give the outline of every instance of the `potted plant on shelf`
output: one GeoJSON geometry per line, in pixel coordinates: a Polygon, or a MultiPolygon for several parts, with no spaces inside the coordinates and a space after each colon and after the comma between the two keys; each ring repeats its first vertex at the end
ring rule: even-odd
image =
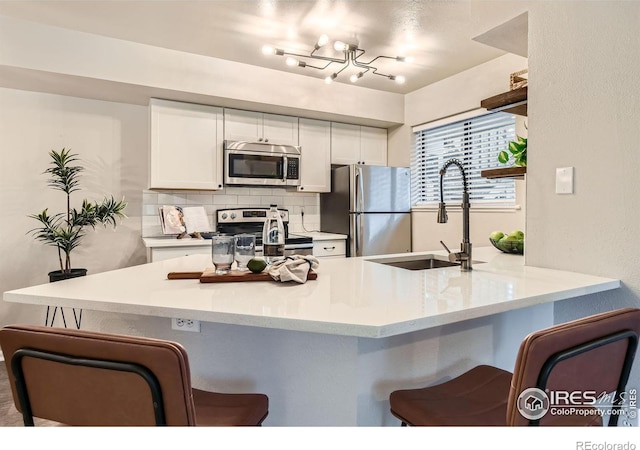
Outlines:
{"type": "Polygon", "coordinates": [[[86,275],[88,269],[71,267],[71,252],[80,245],[85,233],[85,227],[89,226],[95,230],[97,224],[117,226],[117,218],[125,218],[124,210],[127,204],[124,199],[116,202],[112,195],[110,198],[105,197],[101,203],[84,200],[80,209],[71,208],[71,193],[79,190],[79,177],[84,168],[78,165],[74,165],[78,160],[77,155],[72,153],[64,148],[59,152],[52,150],[48,153],[52,157],[51,166],[44,172],[52,177],[47,181],[49,186],[66,194],[66,211],[50,215],[47,208],[40,213],[28,216],[40,222],[40,226],[29,231],[36,239],[57,248],[60,266],[60,270],[49,272],[50,282],[86,275]]]}
{"type": "Polygon", "coordinates": [[[513,155],[514,164],[515,166],[526,167],[527,159],[527,138],[517,136],[517,140],[509,143],[508,149],[511,154],[511,156],[509,154],[507,151],[503,150],[499,153],[498,158],[499,162],[503,164],[507,164],[513,155]]]}

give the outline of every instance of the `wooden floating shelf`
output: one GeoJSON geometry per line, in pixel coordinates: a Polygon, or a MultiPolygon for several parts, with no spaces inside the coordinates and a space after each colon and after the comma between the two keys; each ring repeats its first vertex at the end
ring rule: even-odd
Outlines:
{"type": "Polygon", "coordinates": [[[526,167],[513,166],[513,167],[498,168],[494,169],[489,169],[481,171],[481,176],[485,178],[505,178],[509,177],[514,178],[523,178],[526,173],[526,167]]]}
{"type": "Polygon", "coordinates": [[[519,88],[485,99],[481,101],[481,107],[485,108],[492,111],[500,111],[523,116],[527,116],[527,102],[528,86],[519,88]]]}

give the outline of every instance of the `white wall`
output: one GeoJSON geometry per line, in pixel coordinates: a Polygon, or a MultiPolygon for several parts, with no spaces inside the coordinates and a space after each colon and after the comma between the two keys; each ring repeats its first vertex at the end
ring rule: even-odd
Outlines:
{"type": "MultiPolygon", "coordinates": [[[[527,67],[527,58],[508,54],[408,94],[405,99],[405,124],[389,132],[390,165],[405,166],[410,165],[410,153],[412,145],[412,126],[424,123],[479,108],[481,100],[509,90],[509,74],[527,67]]],[[[449,222],[445,224],[437,224],[437,211],[433,209],[414,209],[412,213],[412,246],[414,251],[441,249],[440,240],[444,241],[452,250],[457,249],[462,239],[462,219],[460,209],[448,208],[449,222]]],[[[502,231],[506,233],[516,230],[524,230],[526,185],[524,180],[516,180],[517,197],[516,202],[521,208],[514,210],[470,210],[470,238],[473,246],[489,246],[488,236],[494,231],[502,231]]],[[[518,118],[519,123],[525,119],[518,118]]]]}
{"type": "MultiPolygon", "coordinates": [[[[0,179],[0,203],[5,219],[0,222],[0,254],[5,255],[0,260],[0,292],[8,290],[48,282],[47,272],[59,269],[57,251],[36,241],[27,232],[39,224],[28,216],[49,207],[49,214],[65,210],[65,194],[47,187],[47,176],[42,173],[50,164],[49,150],[66,147],[78,154],[85,169],[81,179],[81,191],[72,194],[73,206],[78,207],[83,198],[95,201],[112,194],[117,198],[124,196],[129,205],[125,211],[128,216],[116,230],[98,228],[95,234],[90,228],[82,245],[72,253],[72,266],[86,268],[92,273],[146,262],[146,253],[140,238],[142,191],[147,180],[148,112],[146,107],[5,89],[0,89],[0,149],[2,164],[2,175],[0,179]]],[[[44,309],[0,302],[0,325],[16,322],[44,323],[44,309]]]]}
{"type": "MultiPolygon", "coordinates": [[[[441,239],[451,251],[458,251],[463,238],[462,214],[460,208],[455,208],[456,205],[447,205],[448,222],[444,224],[437,223],[437,209],[412,209],[412,245],[413,251],[442,250],[441,239]]],[[[525,204],[526,182],[522,180],[516,180],[517,197],[516,202],[519,209],[500,210],[496,209],[486,210],[475,210],[471,208],[469,221],[470,225],[470,238],[473,248],[491,246],[489,235],[494,231],[501,231],[506,234],[518,230],[525,231],[525,204]]],[[[528,242],[525,242],[526,250],[528,251],[528,242]]]]}
{"type": "MultiPolygon", "coordinates": [[[[637,137],[640,130],[640,90],[629,75],[640,72],[640,35],[636,32],[640,15],[640,4],[636,2],[544,2],[531,8],[529,15],[529,146],[527,182],[527,264],[618,278],[622,280],[622,289],[556,303],[554,320],[561,322],[600,311],[626,306],[640,306],[640,252],[638,178],[640,170],[640,154],[637,137]],[[571,195],[555,195],[555,168],[575,166],[575,193],[571,195]]],[[[630,380],[630,386],[640,386],[640,370],[636,361],[636,376],[630,380]]]]}
{"type": "MultiPolygon", "coordinates": [[[[602,295],[597,303],[619,301],[637,303],[640,290],[639,252],[640,238],[637,232],[640,216],[637,175],[640,170],[640,156],[637,139],[640,121],[640,90],[629,78],[629,74],[640,71],[640,35],[633,31],[640,16],[640,4],[633,2],[594,2],[577,4],[571,3],[545,4],[534,8],[529,12],[530,81],[529,106],[530,114],[527,230],[531,245],[527,257],[528,264],[623,278],[625,286],[621,291],[602,295]],[[575,193],[571,195],[555,195],[555,168],[575,166],[575,193]]],[[[584,305],[585,299],[572,301],[584,305]]]]}

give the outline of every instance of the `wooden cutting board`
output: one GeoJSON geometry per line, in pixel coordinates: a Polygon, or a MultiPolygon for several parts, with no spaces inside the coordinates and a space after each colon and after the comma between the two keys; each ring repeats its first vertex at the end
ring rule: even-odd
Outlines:
{"type": "MultiPolygon", "coordinates": [[[[239,282],[260,281],[275,281],[267,272],[255,273],[248,271],[230,271],[228,274],[216,275],[214,270],[212,269],[201,272],[170,272],[167,276],[168,279],[199,279],[201,283],[239,282]]],[[[307,276],[307,280],[313,280],[317,279],[317,272],[310,271],[307,276]]]]}

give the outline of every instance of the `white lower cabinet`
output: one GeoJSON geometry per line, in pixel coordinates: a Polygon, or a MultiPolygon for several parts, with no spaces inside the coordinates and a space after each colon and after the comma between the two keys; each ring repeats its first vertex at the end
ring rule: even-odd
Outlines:
{"type": "Polygon", "coordinates": [[[335,239],[333,240],[314,240],[313,245],[313,255],[318,258],[346,258],[346,239],[335,239]]]}
{"type": "MultiPolygon", "coordinates": [[[[158,247],[147,247],[147,258],[148,262],[156,262],[174,258],[198,254],[211,254],[211,240],[201,245],[158,247]]],[[[313,256],[321,259],[332,258],[346,258],[346,239],[313,239],[313,256]]]]}
{"type": "Polygon", "coordinates": [[[155,262],[180,257],[198,254],[211,254],[211,245],[205,245],[199,246],[169,247],[150,247],[148,250],[148,262],[155,262]]]}

